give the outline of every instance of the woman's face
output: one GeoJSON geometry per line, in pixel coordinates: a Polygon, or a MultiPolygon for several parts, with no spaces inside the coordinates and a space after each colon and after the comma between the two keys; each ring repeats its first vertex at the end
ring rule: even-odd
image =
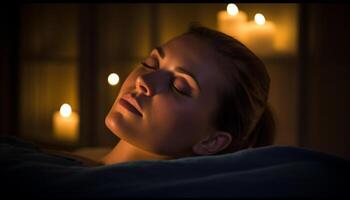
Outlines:
{"type": "Polygon", "coordinates": [[[208,45],[191,35],[182,35],[151,51],[150,55],[137,67],[133,70],[124,82],[118,95],[105,121],[108,128],[121,139],[137,147],[147,151],[161,155],[179,157],[193,154],[192,147],[215,130],[213,126],[212,119],[213,114],[217,107],[217,100],[218,92],[223,86],[224,75],[219,72],[216,56],[213,51],[208,45]]]}

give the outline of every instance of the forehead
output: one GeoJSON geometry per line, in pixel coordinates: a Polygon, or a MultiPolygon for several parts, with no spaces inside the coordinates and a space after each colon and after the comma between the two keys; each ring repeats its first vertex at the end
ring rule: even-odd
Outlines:
{"type": "MultiPolygon", "coordinates": [[[[164,61],[171,65],[175,64],[184,68],[188,71],[192,72],[195,76],[199,83],[201,88],[208,90],[215,90],[219,89],[224,86],[224,82],[225,78],[220,68],[218,60],[218,56],[214,49],[210,47],[210,45],[203,41],[191,35],[183,35],[173,39],[161,46],[164,52],[164,61]]],[[[205,93],[207,91],[201,91],[205,93]]]]}
{"type": "Polygon", "coordinates": [[[191,35],[182,35],[171,40],[163,45],[161,46],[164,50],[166,56],[175,58],[182,62],[189,62],[192,64],[197,64],[204,65],[206,64],[211,65],[215,64],[215,53],[213,49],[206,43],[195,37],[191,35]]]}

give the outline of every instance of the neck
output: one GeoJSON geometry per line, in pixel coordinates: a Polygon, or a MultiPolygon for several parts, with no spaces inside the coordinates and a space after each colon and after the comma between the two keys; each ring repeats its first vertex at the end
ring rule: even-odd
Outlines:
{"type": "Polygon", "coordinates": [[[123,140],[120,140],[118,144],[114,147],[114,149],[101,159],[101,162],[106,165],[113,164],[121,163],[130,161],[145,160],[166,160],[171,159],[171,157],[163,156],[156,154],[154,154],[136,147],[127,142],[123,140]]]}

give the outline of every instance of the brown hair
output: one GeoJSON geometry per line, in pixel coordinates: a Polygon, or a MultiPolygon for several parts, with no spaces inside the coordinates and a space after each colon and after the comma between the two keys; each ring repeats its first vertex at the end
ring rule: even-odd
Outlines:
{"type": "Polygon", "coordinates": [[[233,141],[230,146],[217,154],[227,153],[250,147],[257,147],[269,145],[273,143],[275,131],[275,123],[273,115],[267,102],[270,82],[270,79],[264,64],[256,55],[240,42],[234,38],[218,31],[207,28],[193,23],[185,34],[190,34],[208,43],[217,52],[221,59],[220,66],[224,71],[227,76],[226,78],[233,87],[228,88],[220,92],[219,101],[219,106],[216,112],[213,116],[213,121],[214,125],[217,129],[231,133],[233,137],[233,141]]]}

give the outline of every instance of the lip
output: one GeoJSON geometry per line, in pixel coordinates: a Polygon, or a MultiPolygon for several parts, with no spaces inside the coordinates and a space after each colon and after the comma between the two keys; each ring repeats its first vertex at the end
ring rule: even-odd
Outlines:
{"type": "Polygon", "coordinates": [[[122,106],[131,112],[142,117],[143,116],[142,111],[142,109],[140,105],[137,100],[130,95],[131,94],[127,94],[123,96],[122,97],[119,101],[119,102],[121,105],[122,106]]]}

